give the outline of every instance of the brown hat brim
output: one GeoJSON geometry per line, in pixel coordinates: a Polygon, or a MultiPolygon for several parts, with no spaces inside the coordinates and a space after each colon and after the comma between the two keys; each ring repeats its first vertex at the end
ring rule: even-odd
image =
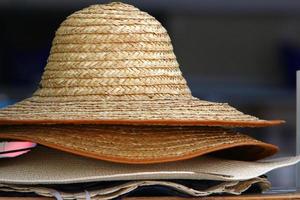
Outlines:
{"type": "Polygon", "coordinates": [[[225,129],[213,127],[183,127],[161,126],[126,126],[122,125],[116,126],[94,125],[51,125],[43,126],[39,125],[23,126],[1,126],[0,133],[0,138],[7,139],[17,139],[35,142],[49,147],[76,154],[97,159],[121,163],[144,164],[174,161],[187,159],[211,153],[224,157],[242,160],[258,160],[275,154],[278,150],[276,146],[258,141],[248,136],[225,129]]]}

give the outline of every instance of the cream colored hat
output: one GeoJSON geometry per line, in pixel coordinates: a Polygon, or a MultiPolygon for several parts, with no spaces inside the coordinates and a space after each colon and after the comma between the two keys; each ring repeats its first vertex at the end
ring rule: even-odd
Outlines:
{"type": "Polygon", "coordinates": [[[115,163],[97,160],[71,154],[43,147],[38,147],[31,152],[15,159],[2,159],[0,163],[0,184],[21,184],[25,185],[36,184],[61,184],[106,181],[135,180],[166,180],[173,179],[208,180],[233,181],[248,180],[262,175],[272,170],[298,163],[300,160],[300,156],[253,162],[214,158],[209,156],[203,156],[183,161],[179,161],[167,163],[150,164],[142,165],[136,165],[115,163]]]}
{"type": "Polygon", "coordinates": [[[49,58],[39,88],[32,97],[0,111],[0,124],[136,124],[159,125],[198,125],[221,126],[268,126],[282,123],[282,121],[268,121],[244,114],[225,103],[216,103],[200,100],[192,96],[179,68],[168,33],[155,18],[133,6],[121,3],[111,3],[104,5],[94,5],[74,13],[63,22],[56,33],[49,58]]]}

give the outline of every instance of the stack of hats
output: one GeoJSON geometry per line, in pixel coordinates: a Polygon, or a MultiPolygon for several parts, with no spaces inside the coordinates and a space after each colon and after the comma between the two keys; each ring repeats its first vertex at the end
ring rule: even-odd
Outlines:
{"type": "Polygon", "coordinates": [[[32,97],[0,111],[0,138],[7,140],[23,140],[37,143],[41,145],[24,156],[12,159],[2,159],[0,163],[0,190],[5,191],[32,192],[47,196],[58,196],[53,191],[57,185],[81,184],[81,188],[89,189],[89,183],[97,184],[96,189],[89,193],[80,191],[69,193],[63,191],[60,195],[67,199],[82,198],[86,195],[106,199],[114,198],[129,192],[140,186],[161,185],[195,196],[201,196],[216,193],[224,193],[239,194],[255,183],[260,183],[262,190],[269,188],[268,180],[259,176],[273,169],[293,164],[299,161],[299,157],[286,158],[267,162],[258,160],[275,154],[278,150],[276,146],[259,141],[253,138],[230,129],[234,127],[260,127],[282,124],[280,120],[266,121],[243,113],[225,103],[217,103],[205,101],[193,97],[180,70],[167,32],[155,18],[133,6],[121,3],[111,3],[104,5],[94,5],[74,13],[68,17],[57,30],[47,65],[38,89],[32,97]],[[182,183],[169,182],[174,179],[197,181],[202,184],[201,189],[193,190],[182,183]],[[104,181],[122,181],[122,184],[99,188],[104,181]]]}

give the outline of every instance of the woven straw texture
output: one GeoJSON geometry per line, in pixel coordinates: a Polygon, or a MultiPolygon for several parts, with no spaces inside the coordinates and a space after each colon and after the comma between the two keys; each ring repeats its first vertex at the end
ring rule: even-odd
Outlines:
{"type": "Polygon", "coordinates": [[[27,185],[32,184],[60,184],[90,182],[110,181],[131,180],[164,180],[173,179],[210,180],[230,181],[241,180],[247,180],[255,178],[275,169],[295,164],[300,161],[300,156],[292,157],[287,157],[274,160],[254,161],[240,161],[224,159],[220,159],[207,156],[203,156],[187,160],[174,162],[142,165],[134,165],[115,163],[86,158],[87,157],[78,156],[48,148],[40,146],[23,156],[12,159],[2,159],[0,163],[0,183],[13,184],[23,184],[27,185]]]}
{"type": "Polygon", "coordinates": [[[184,127],[162,126],[135,126],[119,125],[120,126],[107,125],[29,125],[17,126],[3,126],[0,130],[0,138],[13,139],[20,139],[30,141],[61,150],[88,157],[104,160],[122,163],[155,163],[182,160],[218,151],[217,154],[222,157],[246,160],[255,160],[267,157],[276,153],[278,149],[276,146],[258,141],[248,136],[231,131],[226,129],[213,127],[184,127]]]}
{"type": "Polygon", "coordinates": [[[57,190],[56,194],[53,193],[53,189],[48,187],[43,186],[29,185],[22,185],[0,184],[0,191],[8,192],[27,193],[31,192],[37,194],[41,196],[57,198],[60,193],[61,199],[68,200],[81,200],[86,199],[101,200],[122,199],[123,195],[128,195],[136,190],[138,190],[143,187],[149,187],[155,190],[157,186],[160,187],[167,188],[171,190],[176,191],[183,195],[187,195],[197,197],[201,197],[210,195],[215,194],[219,195],[222,194],[230,194],[239,195],[252,187],[259,188],[264,192],[271,188],[271,183],[265,178],[258,177],[253,179],[242,181],[231,181],[219,182],[210,186],[198,188],[200,187],[190,186],[183,183],[179,183],[172,181],[163,181],[159,180],[147,181],[130,181],[125,183],[123,182],[115,185],[102,188],[92,187],[88,187],[84,192],[82,188],[75,191],[65,191],[57,190]],[[88,195],[91,198],[87,198],[87,193],[88,195]]]}
{"type": "Polygon", "coordinates": [[[33,97],[0,111],[0,124],[45,123],[80,123],[135,124],[203,125],[254,126],[264,126],[282,123],[282,121],[265,121],[242,113],[226,104],[203,101],[193,97],[181,72],[174,53],[170,38],[164,28],[155,18],[133,6],[121,3],[112,3],[104,5],[94,5],[74,13],[67,18],[58,29],[55,36],[49,58],[38,90],[34,93],[33,97]]]}

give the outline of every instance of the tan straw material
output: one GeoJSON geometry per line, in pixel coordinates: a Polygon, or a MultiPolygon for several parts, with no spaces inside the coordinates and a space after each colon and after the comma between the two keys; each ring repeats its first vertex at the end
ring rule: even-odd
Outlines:
{"type": "MultiPolygon", "coordinates": [[[[204,188],[203,189],[193,188],[193,186],[186,186],[183,184],[172,181],[153,180],[139,181],[131,181],[124,183],[119,183],[118,185],[112,186],[105,188],[100,188],[100,189],[96,187],[88,188],[84,192],[83,189],[76,191],[61,191],[55,189],[56,193],[53,192],[52,185],[43,186],[29,185],[22,185],[0,184],[0,191],[8,192],[27,193],[35,193],[41,196],[51,197],[55,197],[55,194],[60,194],[62,199],[69,200],[76,199],[74,200],[82,199],[86,199],[87,195],[87,190],[89,195],[92,199],[105,200],[115,199],[129,193],[134,191],[141,187],[157,186],[171,189],[176,191],[180,193],[196,197],[212,195],[213,194],[232,194],[239,195],[247,190],[253,186],[257,187],[263,191],[268,191],[271,187],[271,183],[265,178],[258,177],[249,180],[241,181],[228,181],[216,183],[215,185],[204,188]]],[[[154,190],[157,187],[153,187],[154,190]]]]}
{"type": "Polygon", "coordinates": [[[133,6],[121,3],[111,3],[104,5],[94,5],[74,13],[63,22],[56,33],[50,55],[39,88],[32,97],[0,111],[0,124],[141,124],[164,125],[184,125],[235,126],[267,126],[283,123],[279,120],[269,121],[259,119],[250,115],[246,115],[225,103],[216,103],[203,101],[193,97],[179,68],[170,39],[165,29],[155,18],[133,6]]]}
{"type": "Polygon", "coordinates": [[[18,139],[35,142],[50,147],[80,155],[93,158],[122,163],[134,163],[138,164],[149,163],[155,163],[182,160],[214,152],[220,156],[242,160],[257,160],[272,155],[277,152],[278,148],[276,146],[258,141],[248,136],[231,131],[226,129],[213,127],[184,127],[162,126],[129,126],[121,125],[117,126],[107,125],[45,125],[28,125],[19,126],[3,126],[0,130],[0,138],[13,139],[18,139]]]}
{"type": "Polygon", "coordinates": [[[136,180],[164,180],[173,179],[208,180],[230,181],[243,180],[248,180],[262,175],[272,170],[296,164],[300,161],[300,156],[292,157],[287,157],[274,160],[252,161],[240,161],[216,158],[208,156],[203,156],[187,160],[166,163],[139,165],[135,165],[107,162],[74,155],[48,148],[38,146],[29,153],[13,159],[1,159],[0,166],[0,183],[3,184],[60,184],[107,181],[136,180]]]}

